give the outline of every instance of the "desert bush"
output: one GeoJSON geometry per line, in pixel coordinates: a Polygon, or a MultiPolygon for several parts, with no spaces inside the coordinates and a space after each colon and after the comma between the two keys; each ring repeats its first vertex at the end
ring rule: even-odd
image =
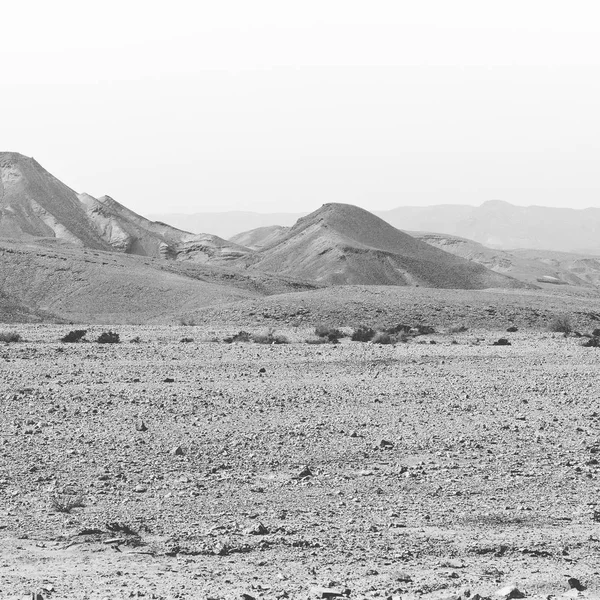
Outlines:
{"type": "Polygon", "coordinates": [[[180,341],[180,343],[192,343],[194,341],[193,338],[187,337],[183,337],[180,341]]]}
{"type": "Polygon", "coordinates": [[[568,315],[555,315],[551,321],[549,327],[550,331],[562,333],[566,335],[570,334],[573,330],[572,324],[570,319],[568,315]]]}
{"type": "Polygon", "coordinates": [[[224,338],[224,342],[228,343],[239,342],[250,342],[252,338],[250,333],[242,330],[232,336],[224,338]]]}
{"type": "Polygon", "coordinates": [[[18,342],[22,341],[22,338],[20,334],[16,332],[11,332],[5,331],[7,332],[0,332],[0,342],[11,343],[18,342]]]}
{"type": "Polygon", "coordinates": [[[517,330],[519,329],[515,326],[509,326],[506,331],[512,333],[519,331],[517,330]]]}
{"type": "Polygon", "coordinates": [[[398,325],[385,329],[385,331],[391,334],[395,334],[402,333],[406,334],[410,333],[410,332],[412,328],[410,325],[402,324],[396,324],[398,325]]]}
{"type": "Polygon", "coordinates": [[[331,343],[336,343],[334,342],[330,342],[329,338],[323,337],[317,337],[313,338],[306,338],[305,343],[312,345],[321,345],[331,343]]]}
{"type": "Polygon", "coordinates": [[[71,494],[60,494],[58,493],[51,496],[50,501],[51,508],[57,512],[66,513],[70,513],[75,508],[81,508],[85,507],[82,496],[71,494]]]}
{"type": "Polygon", "coordinates": [[[97,343],[106,344],[111,343],[111,344],[120,342],[120,335],[117,333],[111,331],[107,331],[100,334],[97,339],[97,343]]]}
{"type": "Polygon", "coordinates": [[[329,338],[330,340],[334,338],[341,339],[339,338],[347,337],[345,333],[338,329],[333,327],[329,327],[321,324],[316,326],[314,334],[318,337],[329,338]]]}
{"type": "Polygon", "coordinates": [[[66,343],[75,343],[79,342],[84,338],[87,333],[87,330],[72,330],[63,336],[60,341],[66,343]]]}
{"type": "Polygon", "coordinates": [[[457,324],[459,325],[454,325],[449,327],[448,329],[448,333],[454,334],[461,333],[468,331],[468,327],[463,324],[457,324]]]}
{"type": "Polygon", "coordinates": [[[196,326],[196,321],[194,317],[188,316],[184,316],[179,319],[179,324],[183,326],[196,326]]]}
{"type": "Polygon", "coordinates": [[[280,334],[276,334],[274,329],[270,328],[266,334],[252,334],[252,340],[254,343],[265,344],[285,344],[289,343],[288,338],[280,334]]]}
{"type": "Polygon", "coordinates": [[[371,341],[375,344],[395,344],[399,342],[407,340],[406,334],[401,333],[397,334],[391,334],[386,331],[377,331],[371,341]]]}
{"type": "Polygon", "coordinates": [[[593,336],[584,343],[581,345],[584,347],[600,347],[600,337],[598,336],[593,336]]]}
{"type": "Polygon", "coordinates": [[[435,328],[431,326],[427,325],[420,324],[416,326],[417,331],[419,335],[427,335],[435,333],[435,328]]]}
{"type": "Polygon", "coordinates": [[[130,343],[141,343],[142,340],[141,340],[140,336],[134,336],[130,341],[130,343]]]}
{"type": "Polygon", "coordinates": [[[376,331],[368,327],[364,326],[360,326],[359,328],[355,329],[351,336],[351,341],[368,342],[372,340],[376,333],[376,331]]]}
{"type": "Polygon", "coordinates": [[[508,339],[504,338],[501,338],[492,344],[495,346],[506,346],[511,345],[511,343],[508,339]]]}

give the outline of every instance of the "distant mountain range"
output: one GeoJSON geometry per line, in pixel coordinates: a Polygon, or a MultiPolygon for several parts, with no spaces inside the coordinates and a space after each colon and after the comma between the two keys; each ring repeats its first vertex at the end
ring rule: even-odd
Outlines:
{"type": "MultiPolygon", "coordinates": [[[[537,249],[600,255],[600,208],[591,208],[582,210],[536,206],[525,207],[515,206],[503,201],[488,201],[477,207],[462,205],[442,205],[423,207],[400,207],[392,210],[372,212],[393,226],[404,231],[423,231],[447,234],[473,240],[491,248],[504,249],[537,249]]],[[[153,218],[194,231],[206,230],[229,239],[242,232],[253,229],[274,226],[292,226],[302,214],[291,213],[267,214],[240,212],[223,212],[225,213],[167,214],[153,215],[153,218]]]]}
{"type": "MultiPolygon", "coordinates": [[[[505,231],[508,240],[521,239],[528,219],[537,222],[530,239],[542,239],[543,225],[572,229],[582,213],[589,217],[578,242],[585,247],[593,241],[595,211],[561,211],[557,209],[523,209],[496,202],[477,207],[431,207],[427,209],[400,209],[386,213],[389,221],[401,220],[407,226],[400,230],[373,213],[351,205],[331,203],[289,224],[267,225],[242,232],[227,240],[209,231],[192,233],[163,222],[144,218],[108,196],[97,198],[73,191],[29,157],[0,152],[0,320],[31,320],[52,318],[85,321],[118,319],[133,322],[163,321],[197,311],[201,306],[334,285],[416,286],[447,289],[524,288],[563,285],[600,287],[600,257],[543,250],[495,250],[471,239],[441,231],[442,226],[457,229],[467,227],[485,237],[484,220],[495,231],[505,231]],[[440,229],[433,233],[405,229],[440,229]]],[[[245,226],[254,222],[246,215],[245,226]]]]}

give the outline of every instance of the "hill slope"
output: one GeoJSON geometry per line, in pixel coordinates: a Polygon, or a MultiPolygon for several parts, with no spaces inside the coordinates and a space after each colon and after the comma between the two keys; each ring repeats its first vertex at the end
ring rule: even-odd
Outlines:
{"type": "Polygon", "coordinates": [[[463,258],[477,262],[489,269],[529,283],[558,283],[580,286],[597,286],[600,282],[600,259],[590,256],[539,250],[517,250],[509,251],[489,248],[477,242],[456,236],[445,234],[422,232],[410,232],[413,236],[435,247],[463,258]]]}
{"type": "Polygon", "coordinates": [[[253,250],[258,250],[268,246],[272,245],[278,241],[289,231],[289,227],[274,225],[273,226],[261,227],[240,233],[230,238],[230,241],[239,244],[253,250]]]}
{"type": "Polygon", "coordinates": [[[150,322],[173,323],[181,316],[193,314],[202,307],[258,296],[262,294],[253,288],[252,281],[226,273],[196,272],[176,272],[177,264],[121,254],[69,248],[48,248],[35,244],[2,241],[0,245],[0,321],[56,320],[95,323],[143,323],[150,322]]]}
{"type": "Polygon", "coordinates": [[[33,159],[25,157],[17,153],[3,152],[0,155],[0,237],[16,239],[55,238],[69,243],[95,249],[109,250],[110,246],[97,232],[90,222],[75,192],[50,174],[33,159]]]}
{"type": "Polygon", "coordinates": [[[525,287],[523,283],[506,276],[490,271],[481,265],[452,255],[437,249],[398,230],[369,212],[354,206],[342,204],[326,204],[320,209],[301,219],[280,240],[244,260],[251,269],[273,273],[290,275],[311,281],[329,284],[416,285],[428,287],[474,289],[497,287],[525,287]]]}

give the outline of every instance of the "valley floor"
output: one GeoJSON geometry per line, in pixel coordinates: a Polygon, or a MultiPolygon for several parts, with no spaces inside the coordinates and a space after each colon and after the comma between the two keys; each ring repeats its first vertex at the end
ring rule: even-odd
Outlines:
{"type": "Polygon", "coordinates": [[[119,327],[122,344],[62,344],[58,340],[70,326],[17,325],[25,341],[0,346],[0,598],[17,598],[36,590],[45,598],[240,598],[309,598],[349,588],[350,598],[403,597],[443,598],[453,593],[489,596],[506,584],[514,584],[528,597],[566,594],[572,576],[593,591],[600,585],[600,468],[600,349],[581,347],[581,340],[541,331],[516,332],[472,330],[455,334],[435,334],[393,347],[343,341],[340,345],[307,345],[308,329],[285,330],[294,343],[274,346],[208,341],[238,329],[210,331],[197,327],[119,327]],[[512,346],[492,346],[499,337],[510,337],[512,346]]]}

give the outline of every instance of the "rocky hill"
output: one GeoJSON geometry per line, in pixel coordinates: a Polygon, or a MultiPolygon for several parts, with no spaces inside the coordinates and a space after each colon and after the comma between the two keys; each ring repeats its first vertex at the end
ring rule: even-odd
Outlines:
{"type": "Polygon", "coordinates": [[[326,204],[320,209],[301,219],[282,237],[278,237],[274,243],[243,259],[248,268],[265,272],[289,275],[310,281],[328,284],[412,285],[429,287],[475,289],[495,287],[526,287],[523,283],[501,274],[493,272],[478,264],[439,250],[396,229],[378,217],[358,207],[342,204],[326,204]]]}
{"type": "Polygon", "coordinates": [[[600,258],[591,256],[542,250],[506,250],[492,249],[471,240],[446,234],[419,232],[410,232],[413,236],[437,248],[480,264],[493,271],[505,274],[525,282],[532,283],[565,284],[577,286],[600,286],[600,258]]]}

